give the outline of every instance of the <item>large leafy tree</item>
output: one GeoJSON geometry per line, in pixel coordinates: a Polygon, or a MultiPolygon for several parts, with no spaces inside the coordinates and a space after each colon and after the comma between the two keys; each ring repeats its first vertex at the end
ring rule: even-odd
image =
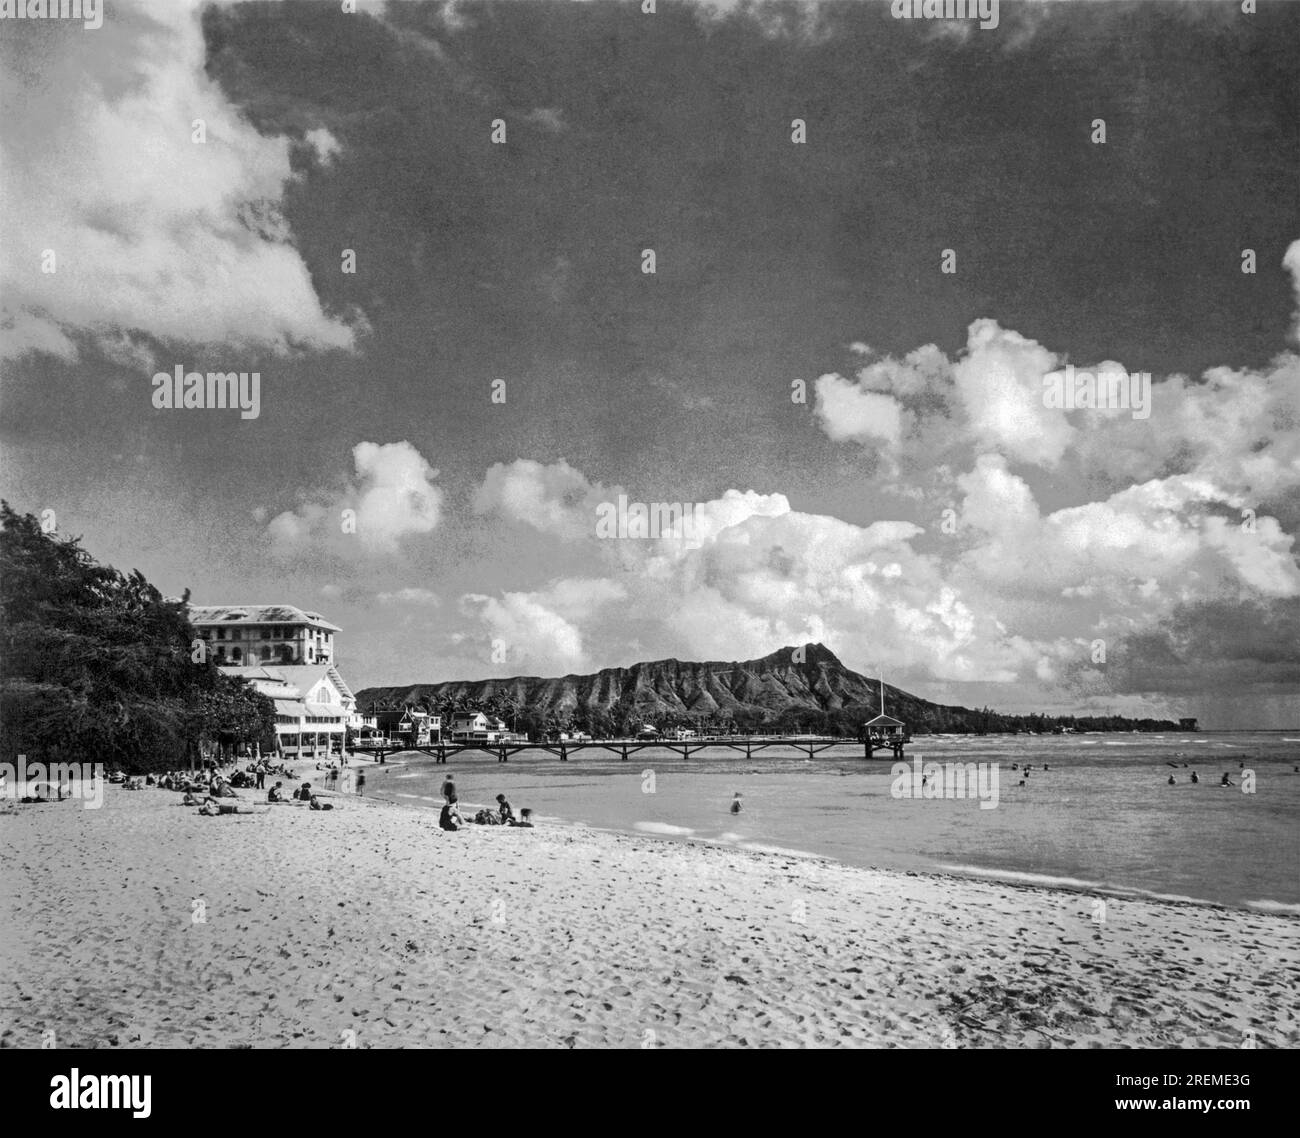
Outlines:
{"type": "Polygon", "coordinates": [[[187,599],[167,600],[137,570],[128,575],[96,562],[78,541],[45,533],[35,516],[18,514],[0,501],[0,755],[7,762],[24,753],[34,760],[98,762],[136,772],[182,765],[195,754],[202,741],[274,741],[274,705],[239,680],[222,675],[209,660],[187,615],[187,599]]]}

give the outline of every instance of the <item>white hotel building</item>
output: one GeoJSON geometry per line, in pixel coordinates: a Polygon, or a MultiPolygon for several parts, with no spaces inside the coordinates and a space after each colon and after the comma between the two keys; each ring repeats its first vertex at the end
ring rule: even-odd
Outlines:
{"type": "Polygon", "coordinates": [[[348,725],[359,726],[354,695],[334,666],[334,634],[341,630],[317,614],[286,605],[246,605],[214,606],[190,605],[189,617],[200,637],[207,642],[211,657],[224,673],[242,677],[275,703],[278,745],[282,755],[288,758],[322,758],[343,752],[348,725]]]}

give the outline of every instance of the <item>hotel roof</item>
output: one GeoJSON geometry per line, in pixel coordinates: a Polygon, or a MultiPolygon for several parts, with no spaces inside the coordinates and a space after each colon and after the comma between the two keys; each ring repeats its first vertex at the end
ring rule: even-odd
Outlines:
{"type": "Polygon", "coordinates": [[[269,624],[303,624],[329,631],[342,631],[339,627],[327,622],[317,613],[305,611],[291,605],[189,605],[190,622],[197,625],[210,625],[228,623],[269,624]]]}

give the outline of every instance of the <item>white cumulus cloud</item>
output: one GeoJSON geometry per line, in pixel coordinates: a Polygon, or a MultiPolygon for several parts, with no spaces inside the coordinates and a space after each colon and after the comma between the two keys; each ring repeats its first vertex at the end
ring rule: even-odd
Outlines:
{"type": "Polygon", "coordinates": [[[256,344],[274,349],[353,347],[353,326],[324,312],[302,258],[290,242],[278,205],[288,177],[290,139],[260,135],[206,73],[199,2],[184,0],[159,5],[123,1],[95,32],[42,36],[39,66],[22,56],[36,37],[13,21],[0,48],[0,98],[12,110],[0,141],[4,209],[0,214],[0,241],[5,251],[0,278],[0,354],[13,356],[36,350],[76,358],[75,331],[121,347],[124,329],[175,342],[256,344]]]}

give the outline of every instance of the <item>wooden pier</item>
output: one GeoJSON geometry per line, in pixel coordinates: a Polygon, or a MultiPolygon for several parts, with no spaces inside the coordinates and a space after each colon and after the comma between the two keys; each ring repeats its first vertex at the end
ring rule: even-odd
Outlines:
{"type": "Polygon", "coordinates": [[[907,737],[871,737],[859,738],[792,736],[728,736],[691,739],[624,739],[546,742],[442,742],[423,744],[408,744],[397,742],[355,744],[350,750],[376,757],[382,763],[390,755],[402,752],[416,752],[434,757],[438,763],[446,763],[450,756],[477,751],[494,755],[500,763],[508,762],[511,756],[527,751],[548,752],[566,763],[573,752],[604,751],[619,755],[622,761],[627,761],[631,755],[647,749],[669,750],[687,760],[694,754],[709,749],[727,749],[742,753],[748,758],[771,747],[793,750],[810,758],[833,748],[862,748],[863,759],[872,759],[876,750],[886,750],[894,760],[902,759],[907,737]]]}

